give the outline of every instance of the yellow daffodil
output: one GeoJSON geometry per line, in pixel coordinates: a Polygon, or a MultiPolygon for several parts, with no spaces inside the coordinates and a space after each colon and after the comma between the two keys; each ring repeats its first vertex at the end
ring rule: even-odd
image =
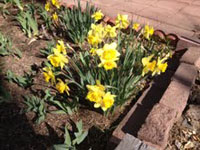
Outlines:
{"type": "Polygon", "coordinates": [[[102,42],[102,39],[97,36],[93,35],[88,35],[88,43],[93,46],[95,47],[99,46],[97,45],[102,42]]]}
{"type": "Polygon", "coordinates": [[[60,4],[58,0],[53,0],[51,1],[54,6],[58,9],[60,8],[60,4]]]}
{"type": "Polygon", "coordinates": [[[99,103],[102,101],[102,97],[104,96],[105,92],[104,93],[105,87],[102,85],[101,85],[100,81],[97,80],[96,83],[96,85],[88,85],[86,86],[89,91],[86,97],[86,98],[92,102],[99,103]]]}
{"type": "Polygon", "coordinates": [[[67,57],[59,52],[58,50],[54,49],[54,54],[52,54],[47,57],[48,59],[49,61],[50,59],[51,64],[55,67],[61,67],[62,70],[64,66],[67,62],[68,64],[68,61],[67,57]]]}
{"type": "Polygon", "coordinates": [[[107,38],[108,37],[109,37],[113,38],[117,36],[116,29],[116,27],[112,27],[109,25],[108,24],[105,28],[107,38]]]}
{"type": "Polygon", "coordinates": [[[138,30],[140,26],[140,24],[138,23],[134,23],[132,29],[133,29],[137,31],[138,31],[138,30]]]}
{"type": "Polygon", "coordinates": [[[105,32],[104,28],[102,24],[97,24],[99,25],[92,24],[91,27],[91,29],[88,33],[88,43],[94,47],[97,47],[99,43],[100,43],[102,42],[104,37],[105,37],[105,32]]]}
{"type": "Polygon", "coordinates": [[[111,60],[101,60],[101,62],[98,66],[98,67],[102,67],[103,66],[105,70],[110,70],[114,68],[117,68],[117,63],[115,61],[111,60]]]}
{"type": "Polygon", "coordinates": [[[162,59],[158,58],[156,66],[154,72],[152,73],[153,77],[155,74],[159,74],[158,75],[162,72],[165,72],[167,68],[168,64],[164,61],[168,58],[166,57],[162,59]],[[165,63],[164,64],[164,62],[165,62],[165,63]]]}
{"type": "Polygon", "coordinates": [[[150,38],[150,36],[152,36],[154,32],[154,28],[147,25],[145,25],[144,32],[143,34],[145,38],[149,40],[150,38]]]}
{"type": "Polygon", "coordinates": [[[95,12],[92,16],[93,19],[94,17],[95,21],[101,20],[103,17],[104,16],[102,12],[101,11],[100,9],[99,11],[95,12]]]}
{"type": "Polygon", "coordinates": [[[143,76],[149,72],[150,71],[152,71],[153,72],[155,68],[156,64],[156,61],[155,60],[151,62],[150,62],[152,58],[154,55],[151,55],[142,59],[142,63],[144,67],[142,72],[142,76],[143,76]]]}
{"type": "Polygon", "coordinates": [[[46,67],[42,69],[46,72],[43,72],[44,77],[46,82],[52,81],[51,82],[52,84],[55,83],[55,78],[54,73],[53,73],[51,68],[50,67],[46,67]]]}
{"type": "Polygon", "coordinates": [[[61,94],[65,92],[69,95],[69,90],[70,90],[67,84],[65,83],[60,79],[57,80],[59,81],[56,85],[56,89],[60,92],[58,93],[62,93],[61,94]]]}
{"type": "Polygon", "coordinates": [[[115,99],[116,95],[113,95],[109,92],[107,92],[104,96],[102,102],[103,100],[103,103],[101,107],[103,111],[105,111],[109,108],[113,106],[114,102],[114,97],[115,99]]]}
{"type": "Polygon", "coordinates": [[[58,40],[58,43],[56,44],[56,48],[53,48],[54,51],[58,51],[59,53],[63,53],[65,56],[67,54],[66,49],[66,48],[63,41],[62,40],[58,40]]]}
{"type": "Polygon", "coordinates": [[[56,22],[58,21],[58,16],[56,12],[52,15],[53,20],[56,22]]]}
{"type": "Polygon", "coordinates": [[[101,55],[101,59],[108,60],[114,60],[114,61],[119,59],[118,56],[119,58],[120,54],[116,49],[117,47],[117,43],[114,42],[110,44],[106,44],[104,45],[102,54],[99,55],[101,55]]]}
{"type": "Polygon", "coordinates": [[[114,102],[114,97],[115,99],[116,95],[113,95],[109,92],[105,93],[105,87],[102,85],[101,85],[100,81],[97,80],[96,83],[96,85],[87,85],[87,88],[89,91],[86,97],[89,101],[94,102],[94,107],[97,108],[101,107],[103,111],[105,111],[109,108],[113,106],[114,102]]]}
{"type": "Polygon", "coordinates": [[[124,15],[118,14],[116,21],[116,27],[120,29],[126,29],[128,27],[129,23],[128,19],[128,15],[124,15]]]}
{"type": "Polygon", "coordinates": [[[45,9],[46,11],[50,11],[50,2],[47,2],[45,5],[45,9]]]}
{"type": "Polygon", "coordinates": [[[114,42],[110,44],[105,44],[103,48],[104,49],[99,49],[97,52],[97,53],[100,57],[101,63],[97,66],[101,67],[103,66],[106,70],[110,70],[117,67],[117,65],[115,61],[119,59],[120,53],[116,50],[117,46],[118,45],[114,42]]]}

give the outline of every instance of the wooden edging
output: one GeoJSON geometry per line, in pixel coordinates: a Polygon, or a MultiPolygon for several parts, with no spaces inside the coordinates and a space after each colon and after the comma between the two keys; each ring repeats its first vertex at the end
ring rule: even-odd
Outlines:
{"type": "MultiPolygon", "coordinates": [[[[109,143],[108,148],[109,150],[111,144],[113,147],[121,141],[127,133],[137,138],[157,150],[162,150],[166,147],[170,129],[171,129],[173,125],[181,115],[183,111],[186,106],[190,91],[192,85],[196,77],[198,69],[200,71],[200,47],[189,47],[180,60],[180,64],[177,69],[172,66],[165,74],[166,78],[161,76],[160,79],[156,79],[158,82],[155,81],[143,94],[132,108],[124,118],[117,128],[114,131],[109,143]],[[164,89],[165,85],[168,88],[164,89]],[[175,71],[173,74],[173,68],[175,71]],[[160,99],[157,98],[160,97],[160,99]]],[[[191,44],[185,43],[187,45],[191,44]]],[[[120,150],[119,148],[116,150],[120,150]]]]}

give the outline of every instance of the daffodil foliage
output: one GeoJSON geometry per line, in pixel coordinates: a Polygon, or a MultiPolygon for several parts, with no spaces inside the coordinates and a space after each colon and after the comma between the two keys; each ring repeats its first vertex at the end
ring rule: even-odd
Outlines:
{"type": "MultiPolygon", "coordinates": [[[[171,52],[168,46],[164,44],[158,44],[152,36],[154,32],[154,28],[148,25],[142,26],[138,23],[130,23],[128,16],[119,14],[117,17],[115,26],[108,25],[100,21],[105,15],[99,10],[90,15],[94,22],[90,25],[90,29],[87,33],[87,38],[83,41],[87,43],[87,47],[76,52],[69,44],[59,39],[57,42],[48,52],[46,67],[43,68],[45,81],[51,83],[52,87],[54,87],[60,95],[64,95],[64,101],[68,99],[79,99],[79,102],[85,102],[95,108],[99,108],[107,114],[108,112],[112,112],[118,107],[126,103],[132,96],[136,96],[138,92],[142,89],[146,79],[150,76],[158,75],[166,71],[168,65],[167,61],[171,56],[171,52]],[[69,58],[68,51],[72,52],[69,58]],[[123,31],[127,28],[127,32],[123,31]]],[[[48,11],[48,4],[46,8],[48,11]]]]}

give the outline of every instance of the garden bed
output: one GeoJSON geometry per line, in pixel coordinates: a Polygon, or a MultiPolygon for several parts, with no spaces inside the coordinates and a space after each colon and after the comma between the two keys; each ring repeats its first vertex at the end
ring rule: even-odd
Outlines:
{"type": "MultiPolygon", "coordinates": [[[[51,88],[51,85],[46,84],[45,80],[44,80],[42,68],[44,67],[44,63],[47,59],[39,50],[44,49],[48,46],[48,41],[52,41],[53,38],[60,39],[60,37],[46,32],[41,25],[39,31],[41,35],[38,35],[37,38],[33,37],[29,38],[22,32],[21,28],[11,16],[7,15],[7,19],[0,15],[0,31],[12,40],[12,49],[19,48],[22,54],[20,59],[20,53],[12,53],[8,56],[0,57],[0,62],[3,62],[3,66],[1,74],[2,85],[5,90],[10,92],[11,98],[8,95],[6,102],[0,103],[0,111],[1,115],[0,120],[0,127],[3,127],[0,131],[0,144],[1,149],[35,149],[39,150],[46,149],[51,149],[52,145],[63,143],[64,128],[67,124],[71,132],[73,127],[74,122],[78,122],[80,119],[83,122],[84,130],[90,130],[87,137],[82,144],[78,145],[77,148],[82,150],[91,148],[95,150],[100,150],[105,149],[114,129],[120,127],[117,127],[128,111],[133,109],[139,102],[141,100],[140,95],[143,97],[146,92],[142,92],[149,87],[153,87],[154,86],[158,88],[153,90],[162,89],[160,94],[156,93],[157,98],[150,102],[146,99],[145,106],[147,111],[142,116],[142,122],[139,122],[134,119],[137,129],[141,126],[152,107],[157,103],[167,87],[170,81],[170,78],[178,66],[178,62],[185,49],[176,52],[173,57],[169,62],[169,68],[165,74],[155,78],[155,85],[153,81],[149,84],[153,77],[149,77],[146,81],[140,82],[140,91],[132,97],[133,101],[127,101],[124,106],[116,109],[114,115],[109,114],[108,116],[103,115],[103,111],[100,109],[97,110],[89,105],[88,107],[88,102],[81,104],[78,110],[71,115],[65,114],[59,114],[47,113],[44,121],[39,124],[34,123],[38,117],[36,113],[32,112],[24,112],[27,107],[22,96],[34,94],[40,97],[45,96],[45,90],[51,88]],[[8,82],[8,70],[14,72],[16,76],[23,76],[27,73],[33,75],[33,82],[31,87],[21,87],[15,83],[11,82],[8,82]],[[167,81],[160,85],[160,84],[163,80],[167,81]],[[8,98],[12,99],[10,102],[8,98]],[[139,101],[137,101],[138,97],[139,101]]],[[[48,110],[48,112],[58,110],[58,108],[47,103],[45,106],[48,110]]],[[[73,43],[69,40],[63,39],[63,40],[76,50],[78,46],[73,43]]],[[[11,13],[16,13],[18,9],[16,6],[11,8],[11,13]]],[[[155,97],[155,92],[150,91],[147,93],[150,93],[149,98],[155,97]]],[[[129,132],[134,130],[135,133],[131,134],[136,135],[136,130],[129,127],[130,128],[124,129],[129,132]]],[[[159,38],[162,37],[162,33],[158,32],[159,38]]],[[[88,45],[87,44],[82,47],[87,49],[88,45]]],[[[73,53],[73,51],[69,51],[70,57],[73,53]]],[[[28,79],[32,81],[32,77],[28,79]]],[[[162,43],[162,40],[157,40],[162,43]]]]}

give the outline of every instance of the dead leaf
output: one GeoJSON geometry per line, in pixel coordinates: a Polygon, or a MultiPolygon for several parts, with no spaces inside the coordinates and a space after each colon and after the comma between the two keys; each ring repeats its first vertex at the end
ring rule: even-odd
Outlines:
{"type": "Polygon", "coordinates": [[[184,150],[189,149],[194,147],[194,143],[190,141],[188,141],[184,146],[184,150]]]}

